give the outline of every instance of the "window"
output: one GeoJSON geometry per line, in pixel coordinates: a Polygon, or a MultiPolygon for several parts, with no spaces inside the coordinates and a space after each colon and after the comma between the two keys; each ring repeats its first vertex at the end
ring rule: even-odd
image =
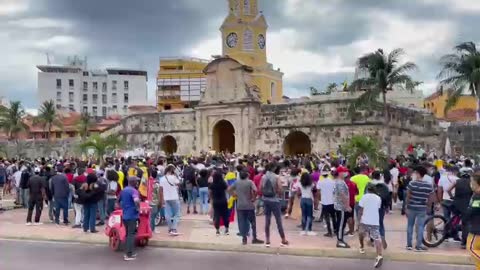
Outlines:
{"type": "Polygon", "coordinates": [[[93,102],[93,104],[97,104],[98,102],[98,95],[97,94],[93,94],[92,98],[93,102]]]}
{"type": "Polygon", "coordinates": [[[102,84],[102,92],[106,92],[107,90],[107,84],[108,83],[104,82],[102,84]]]}
{"type": "Polygon", "coordinates": [[[56,98],[57,98],[58,101],[60,99],[61,101],[62,96],[62,92],[57,92],[56,98]]]}
{"type": "Polygon", "coordinates": [[[61,79],[56,79],[56,87],[57,89],[61,89],[62,85],[62,83],[61,79]]]}
{"type": "Polygon", "coordinates": [[[116,90],[117,88],[117,82],[118,81],[114,80],[112,82],[112,90],[116,90]]]}
{"type": "Polygon", "coordinates": [[[124,94],[124,103],[128,103],[129,101],[129,95],[128,94],[124,94]]]}
{"type": "Polygon", "coordinates": [[[250,51],[254,50],[254,48],[253,35],[254,35],[252,30],[248,29],[246,29],[244,33],[243,42],[243,49],[246,50],[250,51]]]}
{"type": "Polygon", "coordinates": [[[82,98],[83,103],[88,103],[88,95],[87,94],[83,94],[83,100],[82,98]]]}
{"type": "Polygon", "coordinates": [[[112,95],[112,103],[117,103],[117,95],[118,94],[114,93],[112,95]]]}
{"type": "Polygon", "coordinates": [[[86,91],[88,90],[88,82],[83,82],[83,90],[86,91]]]}
{"type": "Polygon", "coordinates": [[[74,93],[73,92],[69,92],[69,101],[70,103],[74,102],[74,93]]]}
{"type": "Polygon", "coordinates": [[[124,81],[124,90],[129,90],[129,82],[128,81],[124,81]]]}
{"type": "Polygon", "coordinates": [[[56,132],[55,134],[57,139],[59,139],[63,136],[61,136],[61,132],[56,132]]]}
{"type": "Polygon", "coordinates": [[[70,112],[74,112],[75,111],[74,106],[75,105],[71,104],[69,106],[69,110],[70,112]]]}
{"type": "Polygon", "coordinates": [[[92,112],[93,116],[97,116],[97,107],[95,106],[93,107],[92,108],[92,112]]]}
{"type": "Polygon", "coordinates": [[[124,105],[126,106],[123,106],[123,110],[124,114],[127,114],[128,110],[128,106],[124,105]]]}
{"type": "Polygon", "coordinates": [[[107,116],[107,107],[102,107],[102,116],[105,117],[107,116]]]}
{"type": "Polygon", "coordinates": [[[276,84],[273,82],[271,82],[271,99],[272,101],[275,100],[277,95],[276,90],[276,84]]]}
{"type": "Polygon", "coordinates": [[[251,0],[243,0],[244,4],[244,9],[243,7],[244,13],[245,15],[249,15],[251,10],[250,1],[251,0]]]}
{"type": "Polygon", "coordinates": [[[104,94],[102,96],[102,103],[105,104],[107,103],[107,96],[108,95],[104,94]]]}
{"type": "Polygon", "coordinates": [[[164,106],[164,110],[171,110],[171,108],[172,108],[170,104],[165,104],[164,106]]]}
{"type": "Polygon", "coordinates": [[[117,107],[118,106],[114,105],[112,107],[112,112],[115,113],[117,112],[117,107]]]}
{"type": "Polygon", "coordinates": [[[93,91],[96,92],[98,91],[98,82],[93,82],[93,91]]]}
{"type": "Polygon", "coordinates": [[[88,107],[86,106],[84,106],[82,111],[84,112],[82,113],[88,113],[88,107]]]}
{"type": "Polygon", "coordinates": [[[84,70],[83,75],[84,76],[89,76],[89,72],[87,71],[86,73],[84,70]]]}

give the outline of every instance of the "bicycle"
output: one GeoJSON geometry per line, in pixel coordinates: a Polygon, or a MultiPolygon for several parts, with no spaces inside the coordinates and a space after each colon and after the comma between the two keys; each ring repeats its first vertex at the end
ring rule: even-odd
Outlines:
{"type": "Polygon", "coordinates": [[[459,234],[461,231],[461,217],[459,212],[454,210],[452,205],[450,209],[453,214],[448,220],[442,215],[434,215],[427,218],[425,222],[425,227],[423,240],[423,244],[428,247],[431,248],[437,247],[441,244],[447,239],[451,237],[455,239],[460,239],[459,234]]]}

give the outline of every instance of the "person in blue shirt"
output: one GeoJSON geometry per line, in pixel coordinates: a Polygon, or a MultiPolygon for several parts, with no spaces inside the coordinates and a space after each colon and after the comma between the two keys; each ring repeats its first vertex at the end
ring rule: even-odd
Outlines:
{"type": "Polygon", "coordinates": [[[118,197],[118,201],[123,211],[123,221],[126,228],[126,253],[124,257],[125,262],[126,261],[136,260],[136,253],[134,252],[135,244],[135,239],[137,219],[139,218],[139,213],[138,209],[140,201],[139,193],[137,189],[135,188],[140,179],[134,176],[128,178],[128,187],[124,188],[118,197]]]}

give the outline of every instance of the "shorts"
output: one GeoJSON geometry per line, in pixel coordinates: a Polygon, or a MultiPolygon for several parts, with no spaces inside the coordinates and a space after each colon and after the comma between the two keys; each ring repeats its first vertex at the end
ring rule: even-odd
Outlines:
{"type": "Polygon", "coordinates": [[[359,226],[359,233],[362,234],[366,234],[368,233],[371,239],[375,240],[379,240],[381,239],[380,232],[380,226],[376,225],[368,225],[361,223],[359,226]]]}

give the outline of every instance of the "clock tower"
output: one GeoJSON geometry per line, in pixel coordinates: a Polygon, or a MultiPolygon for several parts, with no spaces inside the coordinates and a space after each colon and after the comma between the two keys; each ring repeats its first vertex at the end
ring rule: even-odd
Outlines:
{"type": "Polygon", "coordinates": [[[254,70],[252,77],[255,84],[260,90],[260,96],[263,102],[268,102],[277,103],[282,101],[283,93],[282,79],[283,75],[279,70],[273,70],[272,65],[267,62],[267,57],[266,53],[267,47],[267,30],[268,26],[265,17],[258,7],[259,0],[227,0],[229,5],[229,12],[220,29],[222,36],[222,54],[235,59],[244,65],[251,66],[254,70]]]}

